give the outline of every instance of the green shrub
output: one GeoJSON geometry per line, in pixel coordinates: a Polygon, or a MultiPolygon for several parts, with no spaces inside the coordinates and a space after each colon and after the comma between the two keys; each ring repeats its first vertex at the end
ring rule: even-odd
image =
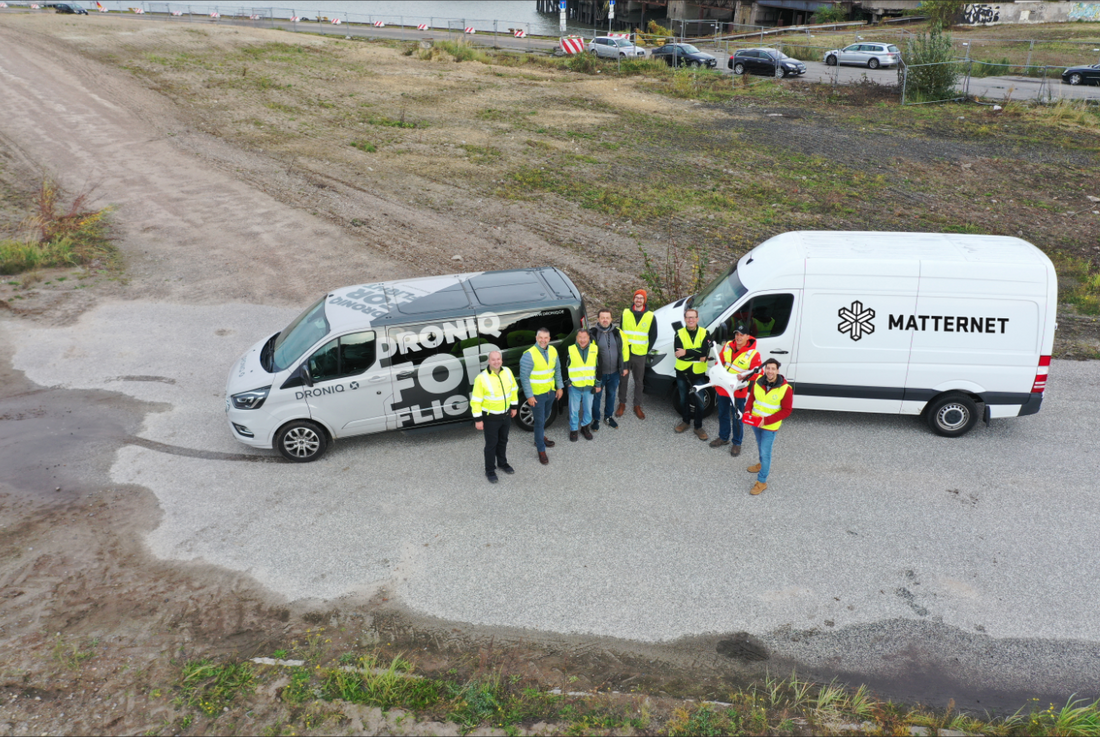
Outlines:
{"type": "Polygon", "coordinates": [[[355,148],[363,152],[369,153],[373,153],[377,150],[375,145],[369,142],[361,141],[354,141],[349,144],[355,148]]]}
{"type": "Polygon", "coordinates": [[[902,63],[898,67],[899,84],[906,85],[906,97],[912,101],[926,101],[954,99],[959,96],[955,88],[961,72],[961,63],[956,59],[950,35],[943,33],[940,27],[934,25],[929,33],[916,36],[908,42],[902,63]]]}
{"type": "Polygon", "coordinates": [[[565,65],[572,71],[587,74],[595,74],[597,70],[601,68],[602,64],[595,54],[585,52],[570,56],[565,65]]]}
{"type": "Polygon", "coordinates": [[[30,236],[25,240],[0,239],[0,274],[8,275],[50,267],[87,264],[97,260],[108,261],[116,252],[107,239],[109,207],[96,211],[86,209],[91,192],[79,194],[67,208],[61,206],[61,190],[55,182],[48,179],[43,182],[35,199],[35,211],[22,223],[30,236]]]}
{"type": "Polygon", "coordinates": [[[812,23],[817,24],[838,23],[848,21],[848,12],[842,4],[834,4],[819,8],[812,17],[812,23]]]}

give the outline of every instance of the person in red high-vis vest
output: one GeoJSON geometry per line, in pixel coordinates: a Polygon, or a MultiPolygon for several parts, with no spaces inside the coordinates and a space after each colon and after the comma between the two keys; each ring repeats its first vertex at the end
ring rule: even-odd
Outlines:
{"type": "MultiPolygon", "coordinates": [[[[731,398],[724,388],[716,386],[718,407],[719,437],[710,443],[710,447],[720,447],[732,442],[730,454],[735,457],[740,454],[744,431],[740,416],[744,410],[749,389],[746,387],[735,391],[731,398]]],[[[719,355],[720,362],[730,373],[736,375],[740,381],[747,381],[761,365],[761,357],[756,348],[756,340],[742,323],[734,326],[734,337],[724,345],[719,355]]]]}

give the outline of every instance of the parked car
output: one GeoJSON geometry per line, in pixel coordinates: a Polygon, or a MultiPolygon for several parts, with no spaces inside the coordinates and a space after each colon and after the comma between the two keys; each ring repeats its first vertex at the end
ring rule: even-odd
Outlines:
{"type": "Polygon", "coordinates": [[[1079,66],[1067,68],[1061,75],[1063,82],[1073,85],[1085,85],[1100,84],[1100,63],[1095,65],[1079,66]]]}
{"type": "MultiPolygon", "coordinates": [[[[537,331],[546,328],[561,360],[578,331],[586,328],[586,305],[579,290],[565,273],[551,266],[420,278],[343,287],[326,293],[284,329],[256,342],[229,370],[225,401],[226,420],[235,439],[252,447],[278,450],[288,461],[305,462],[320,458],[333,441],[351,436],[455,422],[471,420],[470,391],[477,374],[485,367],[489,351],[501,351],[504,364],[519,376],[518,366],[524,352],[535,343],[537,331]]],[[[519,387],[521,405],[514,422],[522,429],[533,430],[533,412],[519,387]]],[[[558,413],[559,403],[551,402],[547,426],[558,413]]]]}
{"type": "Polygon", "coordinates": [[[87,15],[88,11],[82,7],[74,3],[59,3],[54,6],[56,13],[67,14],[82,14],[87,15]]]}
{"type": "Polygon", "coordinates": [[[603,58],[638,57],[646,57],[645,49],[636,45],[626,38],[604,36],[595,38],[588,44],[588,51],[603,58]]]}
{"type": "Polygon", "coordinates": [[[780,78],[790,75],[798,75],[805,74],[807,70],[805,64],[788,56],[780,51],[774,49],[765,48],[761,49],[745,49],[739,50],[728,60],[728,68],[732,69],[734,74],[741,75],[747,72],[754,74],[773,76],[780,78]]]}
{"type": "Polygon", "coordinates": [[[715,69],[718,60],[713,56],[701,51],[691,44],[675,43],[665,45],[656,49],[652,53],[653,58],[663,60],[670,66],[690,65],[696,67],[704,66],[715,69]]]}
{"type": "Polygon", "coordinates": [[[897,66],[901,58],[901,51],[894,44],[860,42],[838,50],[831,50],[825,53],[824,60],[827,65],[834,66],[839,64],[846,65],[866,66],[871,69],[876,69],[882,66],[897,66]]]}

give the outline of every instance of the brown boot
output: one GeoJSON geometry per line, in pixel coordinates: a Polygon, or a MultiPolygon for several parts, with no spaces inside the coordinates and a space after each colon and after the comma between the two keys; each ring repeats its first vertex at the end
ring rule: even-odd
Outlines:
{"type": "Polygon", "coordinates": [[[634,411],[637,417],[642,420],[647,419],[640,405],[634,405],[634,411]]]}
{"type": "Polygon", "coordinates": [[[738,456],[741,451],[741,445],[732,445],[730,449],[730,456],[738,456]]]}
{"type": "Polygon", "coordinates": [[[751,495],[759,495],[767,488],[767,484],[757,481],[752,488],[750,492],[751,495]]]}
{"type": "Polygon", "coordinates": [[[583,436],[586,440],[592,440],[593,436],[589,427],[587,426],[583,426],[580,431],[583,436]]]}
{"type": "Polygon", "coordinates": [[[761,464],[757,463],[747,468],[748,473],[758,473],[761,469],[761,464]]]}
{"type": "Polygon", "coordinates": [[[544,452],[539,452],[538,454],[539,460],[542,465],[548,465],[549,461],[547,454],[544,452]]]}
{"type": "Polygon", "coordinates": [[[690,423],[686,422],[682,422],[676,426],[675,425],[674,431],[677,433],[682,433],[686,431],[690,427],[690,423]]]}
{"type": "Polygon", "coordinates": [[[625,412],[626,407],[625,403],[620,403],[614,413],[615,417],[622,417],[625,412]]]}
{"type": "Polygon", "coordinates": [[[702,441],[706,441],[709,437],[703,428],[699,427],[694,430],[695,435],[702,441]]]}

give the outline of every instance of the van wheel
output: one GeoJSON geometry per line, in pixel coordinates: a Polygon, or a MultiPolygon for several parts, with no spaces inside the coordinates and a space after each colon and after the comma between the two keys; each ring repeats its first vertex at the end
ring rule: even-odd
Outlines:
{"type": "MultiPolygon", "coordinates": [[[[704,392],[703,418],[708,417],[716,410],[717,394],[713,388],[706,388],[704,392]]],[[[676,411],[677,415],[682,417],[682,407],[678,389],[674,383],[672,397],[674,410],[676,411]]]]}
{"type": "Polygon", "coordinates": [[[324,454],[328,447],[328,438],[320,426],[313,422],[305,420],[298,420],[289,423],[281,428],[276,435],[274,445],[284,458],[292,462],[304,463],[316,460],[324,454]]]}
{"type": "Polygon", "coordinates": [[[932,401],[925,409],[925,419],[931,430],[938,435],[946,437],[959,437],[970,431],[978,421],[979,417],[977,405],[970,397],[960,393],[948,393],[932,401]]]}
{"type": "MultiPolygon", "coordinates": [[[[525,400],[522,400],[514,421],[520,428],[528,432],[533,432],[534,428],[533,409],[525,400]]],[[[551,427],[558,414],[558,400],[553,400],[551,404],[549,413],[544,424],[545,428],[551,427]]]]}

